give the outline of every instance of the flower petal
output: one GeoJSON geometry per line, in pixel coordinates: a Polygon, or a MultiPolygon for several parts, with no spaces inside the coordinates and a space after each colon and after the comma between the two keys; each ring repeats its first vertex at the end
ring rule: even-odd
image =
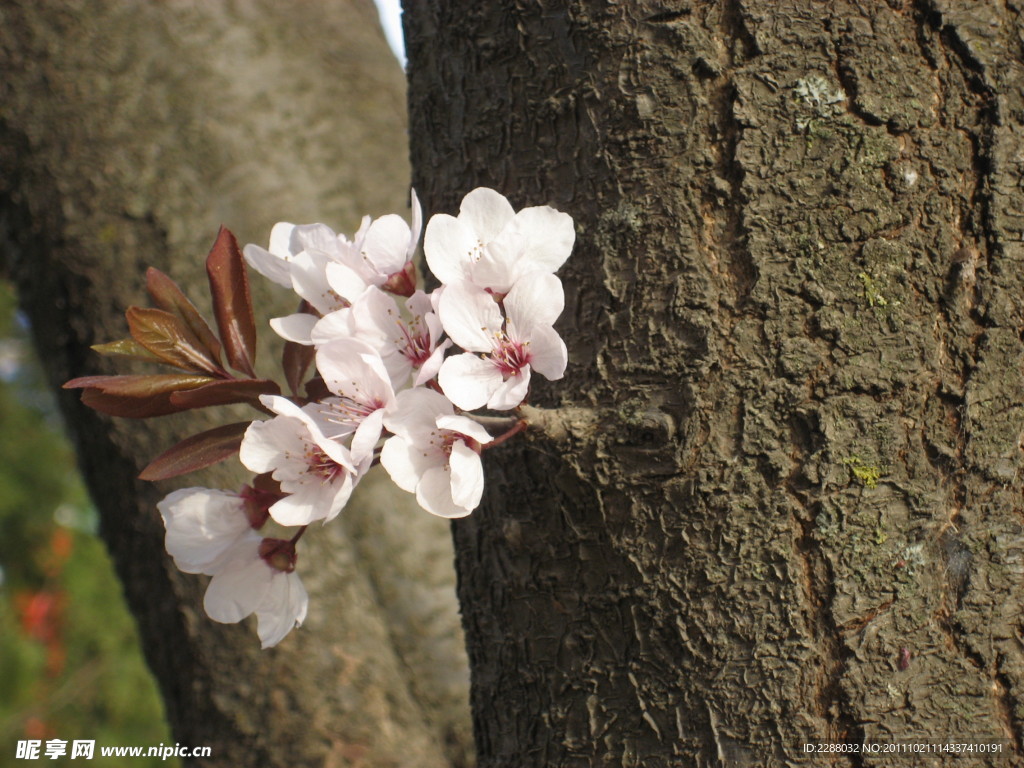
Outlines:
{"type": "Polygon", "coordinates": [[[257,618],[257,632],[263,649],[275,646],[293,629],[304,621],[308,607],[308,595],[300,578],[296,573],[276,573],[263,599],[255,611],[257,618]]]}
{"type": "Polygon", "coordinates": [[[407,251],[407,259],[412,259],[414,255],[419,238],[422,232],[422,208],[417,195],[415,189],[410,189],[410,196],[411,220],[410,226],[411,235],[407,251]]]}
{"type": "Polygon", "coordinates": [[[323,519],[325,524],[338,515],[350,499],[355,486],[360,477],[369,469],[371,459],[361,463],[356,472],[345,472],[344,476],[337,478],[331,482],[330,486],[333,491],[333,496],[328,494],[327,513],[323,519]]]}
{"type": "Polygon", "coordinates": [[[342,308],[324,316],[316,322],[310,333],[310,339],[314,345],[322,345],[341,338],[347,338],[353,336],[355,332],[350,308],[342,308]]]}
{"type": "Polygon", "coordinates": [[[516,215],[514,209],[506,198],[495,190],[481,187],[473,190],[466,195],[461,204],[458,220],[470,227],[480,242],[485,244],[495,239],[516,215]]]}
{"type": "Polygon", "coordinates": [[[286,419],[273,418],[268,420],[253,422],[247,429],[240,447],[239,458],[244,466],[255,473],[270,472],[278,468],[283,453],[296,453],[301,456],[306,448],[294,424],[289,424],[286,419]]]}
{"type": "Polygon", "coordinates": [[[465,410],[474,410],[485,405],[497,389],[502,386],[503,380],[501,372],[490,360],[467,353],[449,357],[441,366],[438,376],[438,381],[445,395],[459,408],[465,410]]]}
{"type": "Polygon", "coordinates": [[[368,259],[374,271],[383,278],[402,269],[406,262],[411,233],[409,225],[398,214],[388,214],[373,221],[366,234],[362,249],[363,256],[368,259]]]}
{"type": "MultiPolygon", "coordinates": [[[[315,223],[295,226],[291,233],[289,245],[290,252],[297,254],[302,251],[312,251],[331,258],[336,258],[339,252],[340,242],[339,238],[333,229],[323,223],[315,223]]],[[[272,231],[271,242],[274,243],[272,231]]]]}
{"type": "Polygon", "coordinates": [[[419,388],[423,386],[437,375],[444,360],[447,349],[451,347],[453,343],[450,339],[446,339],[433,351],[428,359],[422,363],[418,371],[414,380],[414,386],[419,388]]]}
{"type": "Polygon", "coordinates": [[[520,405],[528,392],[531,373],[530,365],[526,365],[515,375],[502,382],[491,395],[486,406],[495,410],[510,410],[520,405]]]}
{"type": "Polygon", "coordinates": [[[357,465],[367,457],[372,455],[383,430],[383,423],[384,409],[380,408],[368,415],[358,426],[352,439],[351,448],[352,459],[357,465]]]}
{"type": "Polygon", "coordinates": [[[516,214],[514,219],[501,234],[500,239],[519,251],[518,274],[522,275],[537,270],[552,273],[561,267],[570,255],[575,241],[575,233],[572,216],[547,206],[524,208],[516,214]]]}
{"type": "Polygon", "coordinates": [[[436,424],[439,429],[448,430],[468,437],[473,439],[480,444],[488,444],[493,438],[481,424],[465,416],[447,415],[437,417],[436,424]]]}
{"type": "Polygon", "coordinates": [[[296,225],[288,222],[279,222],[272,227],[269,242],[269,251],[282,259],[292,257],[304,248],[294,237],[297,227],[296,225]]]}
{"type": "Polygon", "coordinates": [[[330,488],[316,482],[305,481],[290,494],[275,502],[269,509],[270,516],[280,525],[289,527],[308,525],[318,520],[326,520],[331,514],[335,495],[330,488]]]}
{"type": "Polygon", "coordinates": [[[270,586],[274,571],[259,557],[258,549],[262,540],[259,536],[254,535],[237,548],[233,560],[212,577],[204,598],[204,607],[209,617],[215,621],[223,623],[236,623],[251,614],[261,602],[270,586]]]}
{"type": "Polygon", "coordinates": [[[496,336],[502,331],[503,319],[500,308],[490,293],[467,281],[459,281],[447,286],[439,301],[438,313],[444,329],[454,342],[465,350],[479,352],[489,352],[494,348],[496,336]]]}
{"type": "Polygon", "coordinates": [[[448,518],[458,518],[467,516],[470,511],[456,505],[452,499],[451,492],[451,479],[449,470],[444,467],[434,467],[426,472],[417,488],[416,494],[417,502],[427,511],[438,516],[448,518]]]}
{"type": "Polygon", "coordinates": [[[451,403],[444,395],[432,390],[420,388],[401,391],[397,396],[394,406],[388,409],[384,418],[384,426],[393,433],[415,442],[424,442],[435,429],[438,417],[454,414],[454,409],[451,403]]]}
{"type": "Polygon", "coordinates": [[[321,314],[325,314],[341,307],[341,301],[327,282],[326,269],[330,261],[327,256],[316,251],[304,251],[296,256],[291,263],[292,288],[301,297],[307,301],[321,314]]]}
{"type": "Polygon", "coordinates": [[[428,222],[424,237],[424,255],[431,273],[444,285],[467,277],[469,266],[479,257],[480,245],[472,229],[455,218],[446,214],[435,214],[428,222]]]}
{"type": "Polygon", "coordinates": [[[394,395],[387,370],[375,349],[362,340],[349,338],[336,340],[318,347],[316,358],[317,368],[329,389],[336,394],[362,404],[391,405],[394,395]]]}
{"type": "Polygon", "coordinates": [[[227,555],[246,532],[251,530],[244,508],[244,501],[235,493],[205,488],[187,488],[172,492],[157,504],[166,527],[165,547],[179,569],[187,573],[203,573],[211,575],[221,568],[227,555]]]}
{"type": "MultiPolygon", "coordinates": [[[[250,425],[243,440],[240,455],[243,464],[254,471],[262,472],[273,471],[275,479],[283,483],[287,480],[296,480],[309,470],[308,459],[309,450],[313,444],[334,462],[351,471],[355,469],[349,449],[335,438],[343,438],[352,431],[329,420],[330,406],[336,400],[329,398],[321,403],[311,403],[301,408],[285,397],[265,395],[259,399],[268,408],[278,414],[278,418],[250,425]],[[329,438],[325,433],[325,429],[333,430],[329,438]]],[[[284,487],[290,493],[292,488],[284,487]]]]}
{"type": "Polygon", "coordinates": [[[367,276],[348,265],[343,263],[331,262],[325,266],[325,275],[328,285],[339,297],[352,304],[368,286],[367,276]]]}
{"type": "Polygon", "coordinates": [[[381,452],[380,461],[395,484],[407,492],[414,493],[425,472],[432,468],[444,465],[445,458],[443,453],[427,454],[417,445],[398,436],[393,436],[385,442],[381,452]]]}
{"type": "Polygon", "coordinates": [[[560,267],[570,254],[575,236],[571,217],[546,206],[521,210],[499,236],[487,245],[478,261],[470,268],[473,283],[505,294],[523,276],[534,271],[552,273],[560,267]]]}
{"type": "MultiPolygon", "coordinates": [[[[292,289],[290,269],[290,256],[285,258],[254,244],[247,244],[243,249],[243,255],[246,262],[260,274],[274,282],[287,288],[292,289]]],[[[275,229],[280,225],[275,225],[275,229]]]]}
{"type": "Polygon", "coordinates": [[[553,328],[549,326],[534,328],[531,335],[529,350],[530,356],[530,366],[548,380],[557,380],[562,378],[567,365],[567,351],[565,343],[553,328]]]}
{"type": "Polygon", "coordinates": [[[484,485],[484,477],[481,459],[478,453],[470,448],[463,441],[457,441],[453,444],[449,460],[451,491],[452,501],[456,506],[471,512],[478,506],[482,497],[484,485]]]}
{"type": "Polygon", "coordinates": [[[270,324],[273,330],[281,337],[286,340],[306,345],[312,344],[311,334],[314,327],[318,322],[318,317],[305,313],[296,313],[282,317],[270,319],[270,324]]]}
{"type": "Polygon", "coordinates": [[[377,349],[395,336],[396,328],[404,321],[394,298],[375,286],[369,286],[354,302],[351,310],[355,332],[358,337],[377,349]]]}
{"type": "Polygon", "coordinates": [[[514,327],[514,337],[521,340],[529,339],[532,329],[542,326],[552,326],[564,309],[564,290],[560,279],[552,274],[541,272],[532,272],[519,279],[511,288],[505,298],[504,305],[509,321],[514,327]]]}

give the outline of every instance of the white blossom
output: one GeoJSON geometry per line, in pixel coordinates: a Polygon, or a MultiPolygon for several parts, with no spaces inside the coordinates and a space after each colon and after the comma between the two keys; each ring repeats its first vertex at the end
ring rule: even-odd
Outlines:
{"type": "Polygon", "coordinates": [[[575,239],[572,218],[548,206],[529,207],[516,213],[506,198],[492,189],[478,187],[464,197],[457,218],[444,214],[433,215],[428,223],[424,238],[424,253],[430,270],[444,285],[466,280],[500,295],[508,292],[517,280],[531,272],[555,272],[570,255],[575,239]]]}
{"type": "Polygon", "coordinates": [[[447,287],[439,302],[439,314],[445,331],[466,353],[447,358],[441,366],[438,381],[446,396],[462,410],[472,410],[485,406],[497,410],[509,410],[519,405],[527,394],[532,369],[551,380],[562,378],[567,362],[567,351],[564,343],[552,326],[563,308],[564,300],[561,283],[554,275],[535,271],[516,282],[502,302],[505,312],[490,293],[467,281],[461,281],[447,287]]]}
{"type": "MultiPolygon", "coordinates": [[[[395,214],[389,214],[374,220],[366,216],[351,240],[323,224],[297,225],[281,222],[272,229],[269,250],[250,243],[243,251],[246,260],[255,269],[275,282],[291,288],[321,316],[349,306],[369,285],[385,287],[403,295],[411,295],[415,288],[415,269],[412,263],[421,228],[421,210],[414,190],[411,196],[412,226],[395,214]]],[[[272,329],[285,339],[303,344],[311,344],[311,331],[318,318],[311,313],[300,312],[271,320],[272,329]]]]}
{"type": "Polygon", "coordinates": [[[408,383],[411,374],[415,372],[414,386],[420,386],[436,376],[451,341],[442,339],[443,331],[440,320],[433,306],[431,295],[418,290],[405,301],[406,312],[402,312],[394,297],[371,285],[349,308],[332,313],[319,321],[313,329],[311,337],[314,344],[322,345],[341,338],[356,338],[367,343],[379,354],[395,389],[400,389],[408,383]]]}
{"type": "Polygon", "coordinates": [[[372,454],[381,435],[385,411],[394,405],[395,396],[390,377],[379,354],[369,344],[357,339],[339,339],[318,347],[316,355],[317,367],[327,387],[337,397],[325,399],[318,407],[319,418],[331,427],[325,427],[325,434],[334,437],[352,433],[351,448],[352,460],[358,464],[372,459],[372,454]]]}
{"type": "Polygon", "coordinates": [[[296,626],[304,621],[308,606],[308,595],[299,577],[294,571],[295,558],[294,545],[287,541],[263,538],[253,534],[243,538],[230,551],[231,556],[213,576],[204,597],[204,609],[210,618],[221,623],[236,623],[255,612],[257,619],[257,632],[264,649],[277,644],[296,626]]]}
{"type": "Polygon", "coordinates": [[[271,231],[269,250],[254,244],[247,244],[243,250],[244,259],[258,272],[274,282],[288,288],[292,288],[291,264],[295,257],[309,249],[315,252],[331,253],[338,245],[338,236],[328,225],[320,224],[297,225],[287,222],[281,222],[274,225],[271,231]]]}
{"type": "Polygon", "coordinates": [[[265,538],[254,532],[244,496],[225,491],[197,487],[174,491],[157,505],[166,526],[166,547],[180,570],[189,573],[200,573],[212,576],[204,598],[204,608],[211,619],[224,623],[238,622],[250,614],[256,613],[258,634],[264,648],[275,645],[295,626],[304,620],[308,603],[306,592],[294,568],[296,556],[292,542],[265,538]]]}
{"type": "Polygon", "coordinates": [[[316,520],[328,521],[334,518],[347,502],[357,480],[368,464],[358,467],[349,450],[341,441],[327,437],[323,430],[333,428],[322,416],[322,404],[312,403],[300,408],[286,398],[278,396],[262,396],[261,401],[278,415],[269,420],[253,422],[247,429],[240,448],[240,459],[247,468],[258,473],[270,472],[287,495],[272,505],[268,511],[277,523],[287,526],[306,525],[316,520]]]}
{"type": "Polygon", "coordinates": [[[464,517],[472,512],[481,500],[484,482],[482,465],[479,453],[481,446],[491,441],[491,437],[481,425],[464,416],[456,416],[451,402],[435,391],[423,388],[415,388],[399,393],[396,406],[385,418],[385,426],[395,434],[386,441],[381,452],[381,462],[395,483],[404,490],[414,493],[420,506],[435,515],[450,518],[464,517]]]}
{"type": "Polygon", "coordinates": [[[173,491],[156,505],[166,527],[165,546],[179,570],[188,573],[213,575],[222,564],[226,553],[244,536],[252,531],[250,520],[245,511],[245,501],[240,495],[226,491],[197,487],[173,491]]]}

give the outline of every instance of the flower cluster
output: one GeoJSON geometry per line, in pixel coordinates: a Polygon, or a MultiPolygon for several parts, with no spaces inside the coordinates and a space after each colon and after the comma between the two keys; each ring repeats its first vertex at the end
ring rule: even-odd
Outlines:
{"type": "Polygon", "coordinates": [[[212,575],[205,601],[206,612],[216,621],[235,622],[255,612],[264,648],[278,643],[306,614],[307,596],[295,571],[297,541],[311,523],[336,517],[370,467],[379,462],[399,487],[413,494],[427,512],[450,519],[468,515],[481,503],[484,480],[480,453],[523,428],[524,422],[510,417],[507,432],[493,437],[470,412],[483,408],[508,412],[523,404],[534,372],[552,381],[561,378],[567,365],[567,348],[553,327],[565,304],[561,282],[554,274],[570,255],[575,238],[572,218],[545,205],[516,211],[499,192],[481,187],[465,196],[457,216],[437,214],[428,221],[423,238],[424,257],[441,286],[429,293],[417,288],[415,258],[422,227],[420,206],[413,192],[411,224],[396,214],[365,220],[351,239],[323,225],[276,224],[268,248],[246,245],[243,261],[270,280],[294,291],[301,300],[298,313],[271,320],[271,326],[287,343],[282,365],[292,396],[284,396],[276,382],[255,378],[247,278],[237,244],[220,236],[208,263],[220,335],[230,364],[250,377],[234,378],[222,365],[219,343],[192,305],[160,273],[150,274],[150,291],[162,309],[128,311],[146,319],[146,334],[99,348],[104,353],[136,356],[161,350],[160,360],[188,372],[188,376],[88,377],[68,383],[86,389],[83,399],[95,408],[122,415],[147,416],[204,405],[246,401],[264,410],[271,418],[222,428],[189,439],[154,461],[142,476],[161,480],[206,465],[237,452],[243,465],[258,476],[239,493],[193,487],[172,493],[158,505],[167,529],[166,547],[182,571],[212,575]],[[258,531],[266,524],[299,529],[291,538],[264,537],[258,531]],[[172,343],[147,344],[156,326],[172,343]],[[140,379],[146,378],[147,399],[138,395],[140,379]]]}

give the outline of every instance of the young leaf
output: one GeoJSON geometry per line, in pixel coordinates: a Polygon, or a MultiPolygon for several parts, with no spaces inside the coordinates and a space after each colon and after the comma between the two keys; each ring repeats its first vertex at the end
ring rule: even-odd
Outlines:
{"type": "Polygon", "coordinates": [[[115,356],[141,360],[149,362],[164,362],[132,338],[102,344],[92,345],[91,349],[104,356],[115,356]]]}
{"type": "Polygon", "coordinates": [[[185,370],[218,374],[224,373],[219,364],[201,344],[194,334],[174,315],[161,309],[130,307],[125,314],[132,337],[142,346],[168,364],[185,370]]]}
{"type": "Polygon", "coordinates": [[[192,303],[171,278],[157,269],[150,267],[146,274],[147,289],[158,307],[178,317],[193,334],[198,342],[208,353],[210,358],[221,365],[221,346],[207,322],[192,303]]]}
{"type": "Polygon", "coordinates": [[[171,397],[172,403],[185,409],[214,406],[235,403],[249,403],[259,407],[259,395],[264,394],[280,394],[280,387],[272,380],[256,379],[247,380],[225,380],[213,381],[203,386],[185,391],[175,392],[171,397]]]}
{"type": "Polygon", "coordinates": [[[140,479],[151,481],[168,479],[213,465],[237,453],[245,432],[251,422],[241,422],[215,428],[190,437],[164,452],[147,465],[139,475],[140,479]]]}
{"type": "Polygon", "coordinates": [[[222,226],[207,259],[207,270],[217,325],[230,365],[249,376],[255,377],[254,365],[255,361],[256,335],[254,315],[245,264],[236,239],[230,231],[222,226]]]}

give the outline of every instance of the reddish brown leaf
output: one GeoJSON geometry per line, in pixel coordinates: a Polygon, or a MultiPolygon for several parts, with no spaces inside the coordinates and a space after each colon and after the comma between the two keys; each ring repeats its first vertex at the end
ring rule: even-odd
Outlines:
{"type": "Polygon", "coordinates": [[[271,472],[267,472],[256,476],[253,480],[252,487],[258,491],[266,493],[283,494],[279,481],[274,479],[271,472]]]}
{"type": "Polygon", "coordinates": [[[215,428],[190,437],[184,440],[155,458],[139,475],[140,479],[151,481],[168,479],[213,465],[237,453],[246,429],[251,422],[241,422],[215,428]]]}
{"type": "Polygon", "coordinates": [[[129,338],[103,344],[92,345],[91,349],[104,356],[122,357],[141,360],[149,362],[162,362],[162,360],[133,339],[129,338]]]}
{"type": "Polygon", "coordinates": [[[170,402],[170,393],[160,393],[150,397],[142,398],[107,393],[97,389],[87,388],[82,393],[82,403],[96,410],[114,416],[129,418],[144,418],[160,416],[178,412],[184,410],[170,402]]]}
{"type": "MultiPolygon", "coordinates": [[[[313,346],[299,344],[286,340],[282,355],[282,368],[290,391],[293,395],[298,396],[304,379],[315,358],[315,350],[313,346]]],[[[320,313],[307,301],[303,299],[296,312],[310,314],[320,318],[320,313]]]]}
{"type": "Polygon", "coordinates": [[[235,403],[250,403],[258,406],[260,394],[280,394],[280,387],[272,380],[256,379],[247,380],[226,380],[214,381],[203,386],[185,391],[175,392],[171,397],[171,403],[186,408],[194,408],[235,403]]]}
{"type": "Polygon", "coordinates": [[[255,322],[246,269],[242,254],[234,235],[222,226],[207,260],[207,270],[217,325],[230,365],[237,370],[254,377],[256,338],[255,322]]]}
{"type": "Polygon", "coordinates": [[[108,376],[101,375],[82,377],[70,380],[63,385],[63,389],[87,388],[118,396],[140,399],[203,386],[217,380],[207,376],[202,376],[179,374],[161,374],[157,375],[130,375],[108,376]]]}
{"type": "Polygon", "coordinates": [[[179,318],[168,312],[158,309],[131,307],[126,311],[126,317],[132,337],[145,348],[166,363],[185,370],[198,371],[214,374],[223,373],[223,369],[179,318]]]}
{"type": "Polygon", "coordinates": [[[315,358],[315,347],[289,341],[285,341],[282,357],[282,366],[288,387],[293,395],[298,395],[304,379],[315,358]]]}
{"type": "Polygon", "coordinates": [[[317,375],[305,383],[305,390],[307,399],[311,401],[319,401],[324,399],[333,395],[326,385],[321,376],[317,375]]]}
{"type": "Polygon", "coordinates": [[[146,274],[148,291],[158,307],[178,317],[193,334],[198,343],[219,366],[221,362],[221,346],[207,322],[188,298],[171,278],[157,269],[150,267],[146,274]]]}
{"type": "Polygon", "coordinates": [[[177,412],[185,409],[171,402],[171,393],[216,381],[210,377],[179,375],[152,375],[148,376],[93,376],[76,378],[62,385],[65,389],[83,388],[82,402],[95,410],[111,415],[132,418],[141,418],[164,415],[177,412]]]}

